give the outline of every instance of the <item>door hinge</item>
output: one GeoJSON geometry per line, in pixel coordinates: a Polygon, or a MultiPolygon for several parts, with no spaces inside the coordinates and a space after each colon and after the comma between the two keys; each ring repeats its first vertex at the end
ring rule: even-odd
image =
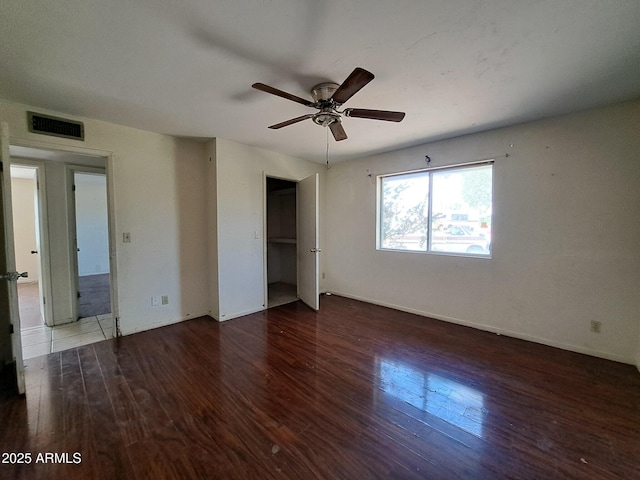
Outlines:
{"type": "Polygon", "coordinates": [[[76,185],[74,185],[76,184],[72,185],[72,191],[74,191],[75,193],[76,189],[76,185]]]}
{"type": "Polygon", "coordinates": [[[43,297],[43,304],[46,304],[46,297],[43,297]]]}
{"type": "Polygon", "coordinates": [[[0,172],[3,172],[4,171],[3,168],[4,167],[3,162],[0,161],[0,172]]]}
{"type": "Polygon", "coordinates": [[[81,298],[81,296],[80,292],[77,292],[77,298],[81,298]]]}
{"type": "Polygon", "coordinates": [[[9,324],[9,334],[14,334],[14,326],[13,324],[9,324]]]}

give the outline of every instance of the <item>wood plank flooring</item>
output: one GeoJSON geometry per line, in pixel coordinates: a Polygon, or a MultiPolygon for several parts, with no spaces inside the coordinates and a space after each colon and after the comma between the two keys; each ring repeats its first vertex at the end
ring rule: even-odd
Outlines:
{"type": "Polygon", "coordinates": [[[0,402],[0,452],[31,452],[33,462],[27,465],[0,463],[0,479],[185,479],[194,478],[272,479],[502,479],[585,479],[640,478],[640,373],[632,366],[598,359],[420,317],[335,296],[323,297],[319,313],[297,302],[220,324],[204,318],[27,360],[27,396],[0,402]],[[81,453],[81,463],[35,463],[38,453],[48,453],[81,453]]]}

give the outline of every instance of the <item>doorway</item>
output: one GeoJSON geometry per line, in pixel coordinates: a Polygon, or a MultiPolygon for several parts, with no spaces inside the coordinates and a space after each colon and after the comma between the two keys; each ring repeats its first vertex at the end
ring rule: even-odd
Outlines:
{"type": "Polygon", "coordinates": [[[28,277],[18,279],[17,287],[21,322],[21,330],[29,329],[46,325],[48,315],[45,306],[45,277],[42,272],[47,269],[42,263],[42,220],[41,215],[43,199],[41,195],[39,186],[42,173],[38,164],[32,163],[12,163],[10,167],[13,219],[14,223],[14,247],[17,271],[27,273],[28,277]]]}
{"type": "Polygon", "coordinates": [[[97,316],[109,315],[111,311],[108,221],[106,173],[100,169],[81,169],[73,168],[70,173],[72,184],[73,209],[70,220],[74,266],[74,276],[76,288],[76,318],[81,319],[97,316]]]}
{"type": "Polygon", "coordinates": [[[298,300],[297,291],[297,216],[296,212],[297,198],[297,182],[268,177],[266,177],[266,210],[267,254],[267,304],[269,308],[293,302],[298,300]]]}
{"type": "Polygon", "coordinates": [[[109,216],[109,205],[107,191],[107,167],[108,157],[11,145],[10,150],[12,171],[14,166],[35,170],[36,199],[32,201],[33,206],[28,208],[24,194],[20,199],[13,195],[19,193],[19,188],[12,188],[12,205],[17,269],[30,272],[27,282],[18,282],[18,309],[22,319],[20,323],[21,351],[25,359],[97,342],[115,336],[115,324],[112,306],[113,273],[110,245],[109,223],[113,221],[109,216]],[[36,235],[35,248],[32,240],[25,242],[19,239],[18,224],[27,217],[22,214],[31,209],[31,226],[35,225],[36,235]],[[39,260],[38,265],[22,266],[20,260],[21,250],[39,260]]]}

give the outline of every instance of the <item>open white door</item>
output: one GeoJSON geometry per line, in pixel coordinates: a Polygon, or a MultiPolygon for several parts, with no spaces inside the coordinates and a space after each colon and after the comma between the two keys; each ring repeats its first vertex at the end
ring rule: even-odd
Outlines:
{"type": "MultiPolygon", "coordinates": [[[[9,128],[7,123],[3,122],[0,125],[0,223],[0,306],[0,324],[11,327],[10,341],[0,338],[3,349],[10,346],[10,351],[3,351],[1,361],[5,363],[1,365],[2,369],[8,364],[14,363],[16,370],[18,393],[25,394],[24,366],[23,364],[18,300],[17,287],[17,280],[20,275],[16,271],[13,232],[9,149],[9,128]]],[[[6,335],[6,329],[0,335],[6,335]]]]}
{"type": "Polygon", "coordinates": [[[319,310],[319,255],[321,251],[318,245],[319,241],[318,230],[319,225],[318,216],[319,199],[318,195],[319,187],[319,176],[317,173],[298,182],[297,197],[297,231],[298,297],[306,304],[314,310],[319,310]]]}

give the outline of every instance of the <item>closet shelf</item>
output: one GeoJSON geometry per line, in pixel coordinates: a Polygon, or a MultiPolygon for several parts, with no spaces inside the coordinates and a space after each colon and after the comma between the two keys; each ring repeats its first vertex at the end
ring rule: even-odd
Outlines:
{"type": "Polygon", "coordinates": [[[295,186],[290,188],[275,190],[269,193],[269,195],[275,195],[279,196],[282,195],[288,195],[295,194],[296,190],[295,186]]]}
{"type": "Polygon", "coordinates": [[[296,244],[296,239],[294,238],[286,238],[274,237],[272,238],[268,238],[268,242],[275,243],[294,244],[296,244]]]}

